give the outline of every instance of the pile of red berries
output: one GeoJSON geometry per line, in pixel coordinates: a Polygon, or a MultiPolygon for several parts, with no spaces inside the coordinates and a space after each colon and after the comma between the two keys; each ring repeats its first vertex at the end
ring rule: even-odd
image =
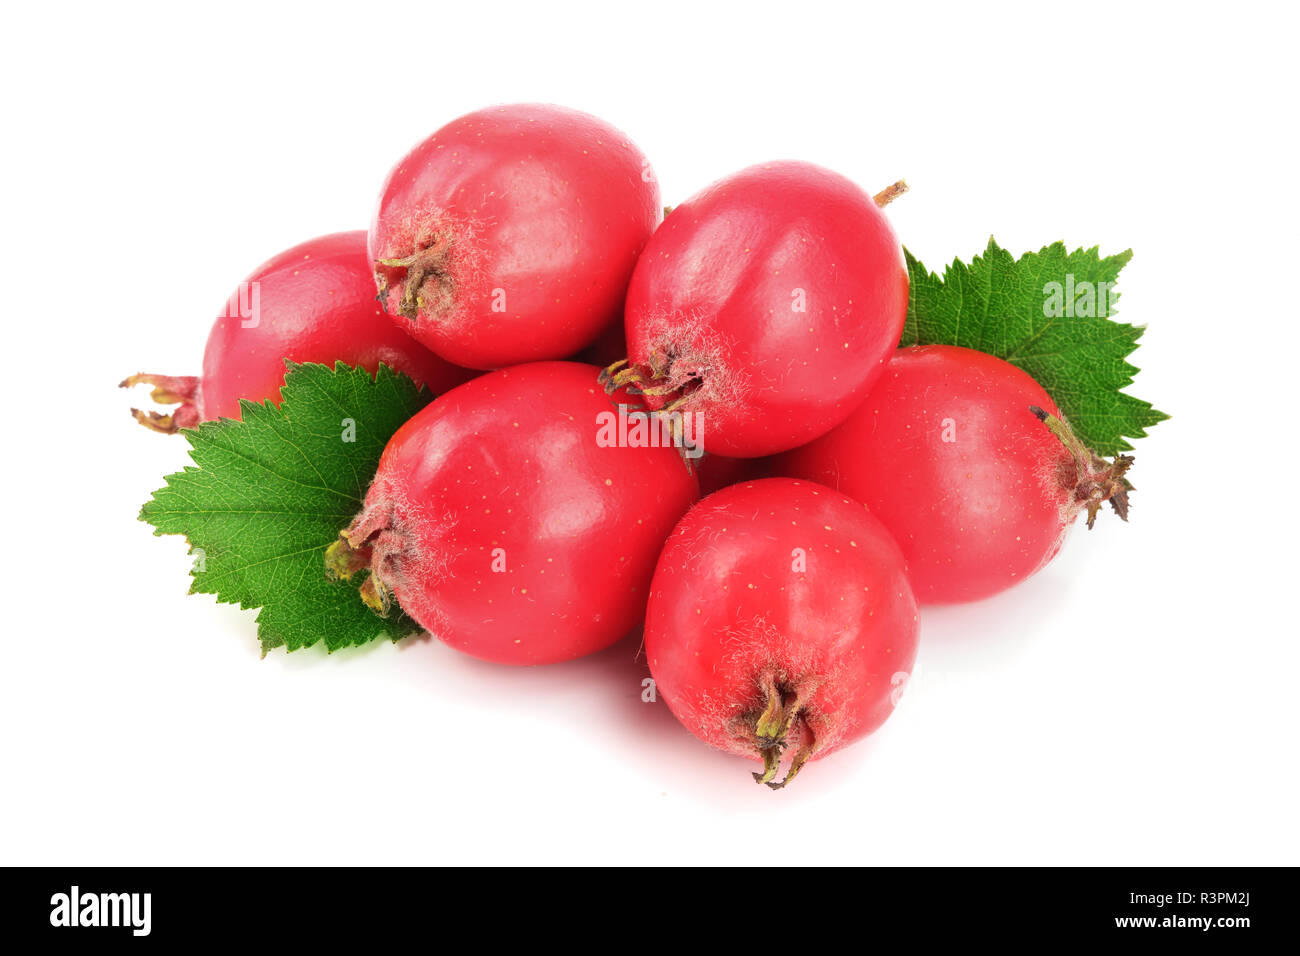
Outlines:
{"type": "Polygon", "coordinates": [[[640,626],[657,691],[685,726],[707,743],[762,762],[759,782],[782,787],[803,766],[871,732],[886,719],[917,651],[917,603],[979,600],[1027,578],[1052,558],[1081,510],[1090,524],[1104,501],[1126,516],[1129,459],[1101,460],[1076,438],[1049,395],[1022,370],[983,352],[951,346],[899,348],[910,286],[901,247],[882,210],[905,186],[872,196],[836,172],[790,160],[754,166],[719,180],[665,215],[650,164],[622,133],[582,112],[522,104],[472,112],[437,131],[398,162],[384,184],[370,231],[322,236],[280,254],[249,276],[211,330],[200,378],[137,375],[173,413],[135,413],[142,423],[165,432],[240,413],[239,400],[276,399],[285,361],[394,367],[439,395],[389,441],[361,511],[326,551],[324,572],[344,580],[362,574],[361,598],[382,615],[398,606],[439,639],[474,656],[509,664],[544,664],[593,653],[640,626]]]}

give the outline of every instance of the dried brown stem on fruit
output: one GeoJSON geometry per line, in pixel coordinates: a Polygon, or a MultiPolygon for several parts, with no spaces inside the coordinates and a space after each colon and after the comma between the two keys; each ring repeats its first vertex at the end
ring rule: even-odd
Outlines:
{"type": "Polygon", "coordinates": [[[194,427],[199,423],[198,398],[200,378],[192,376],[172,376],[143,373],[127,376],[118,387],[129,388],[142,384],[153,386],[149,398],[159,404],[180,406],[168,414],[132,408],[130,413],[140,424],[160,433],[173,434],[181,429],[194,427]]]}
{"type": "Polygon", "coordinates": [[[798,682],[799,689],[788,692],[781,689],[773,673],[764,673],[760,681],[766,700],[766,707],[752,721],[753,741],[763,759],[764,769],[762,773],[753,773],[754,780],[773,789],[782,789],[791,782],[814,752],[816,743],[803,715],[806,702],[808,682],[798,682]],[[794,755],[784,779],[775,781],[788,737],[793,733],[802,720],[801,729],[808,739],[794,755]]]}
{"type": "Polygon", "coordinates": [[[877,194],[872,198],[878,207],[883,208],[903,194],[907,192],[910,188],[904,180],[899,180],[877,194]]]}
{"type": "Polygon", "coordinates": [[[375,275],[379,290],[379,300],[386,310],[389,290],[392,284],[398,282],[402,283],[402,292],[398,306],[399,315],[415,320],[426,305],[422,291],[426,281],[433,280],[442,283],[449,282],[448,262],[451,243],[449,239],[438,238],[411,255],[397,258],[381,259],[375,263],[375,275]]]}
{"type": "Polygon", "coordinates": [[[1087,511],[1087,527],[1091,529],[1103,504],[1109,502],[1113,510],[1122,520],[1127,521],[1129,508],[1128,494],[1135,489],[1126,476],[1134,462],[1133,456],[1120,454],[1111,462],[1095,453],[1084,444],[1065,420],[1049,413],[1037,406],[1028,406],[1030,410],[1064,446],[1073,459],[1074,473],[1062,479],[1064,484],[1073,488],[1073,501],[1078,507],[1087,511]]]}

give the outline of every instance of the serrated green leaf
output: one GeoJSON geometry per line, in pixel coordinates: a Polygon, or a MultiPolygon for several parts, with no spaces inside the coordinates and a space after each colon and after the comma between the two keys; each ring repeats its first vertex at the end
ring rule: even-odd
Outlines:
{"type": "Polygon", "coordinates": [[[1136,349],[1144,328],[1113,320],[1118,294],[1103,284],[1113,284],[1132,255],[1131,249],[1109,257],[1100,256],[1097,248],[1069,252],[1061,241],[1015,259],[991,238],[986,249],[968,264],[955,259],[940,278],[905,250],[911,286],[908,315],[901,345],[951,344],[989,352],[1025,370],[1052,396],[1081,439],[1097,453],[1110,456],[1133,448],[1126,438],[1145,437],[1146,429],[1168,417],[1148,403],[1123,392],[1138,370],[1126,358],[1136,349]],[[1080,301],[1065,315],[1047,315],[1049,282],[1080,289],[1091,288],[1094,296],[1088,308],[1080,301]]]}
{"type": "Polygon", "coordinates": [[[143,507],[139,518],[153,525],[157,534],[184,534],[195,557],[191,593],[210,593],[222,602],[260,610],[256,619],[263,652],[280,646],[293,650],[324,641],[329,650],[364,644],[383,635],[395,640],[420,630],[414,621],[399,612],[387,619],[376,617],[355,592],[364,574],[348,585],[326,580],[323,553],[359,509],[384,447],[396,429],[431,400],[431,393],[381,363],[376,376],[338,362],[333,370],[321,364],[289,364],[280,405],[241,402],[242,421],[223,419],[185,431],[194,465],[172,475],[143,507]]]}

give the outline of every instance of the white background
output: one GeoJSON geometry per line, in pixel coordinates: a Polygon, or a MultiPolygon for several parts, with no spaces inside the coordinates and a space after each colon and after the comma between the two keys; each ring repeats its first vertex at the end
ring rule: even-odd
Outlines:
{"type": "Polygon", "coordinates": [[[0,677],[0,862],[58,864],[199,863],[1300,863],[1297,824],[1296,425],[1296,25],[1288,6],[887,4],[315,4],[223,3],[195,9],[104,4],[2,14],[3,194],[4,600],[0,677]],[[784,156],[821,162],[875,189],[906,176],[914,190],[889,210],[901,238],[931,268],[980,252],[990,233],[1017,254],[1055,240],[1136,255],[1121,277],[1121,319],[1147,324],[1134,392],[1174,415],[1138,445],[1131,523],[1104,516],[1091,535],[1077,528],[1059,560],[1017,590],[977,605],[924,611],[919,674],[895,716],[871,739],[812,766],[784,793],[753,786],[746,763],[705,749],[658,704],[641,703],[636,641],[567,665],[522,671],[479,663],[427,639],[328,656],[314,650],[259,659],[253,614],[189,595],[184,541],[154,536],[135,514],[163,476],[187,462],[185,445],[133,426],[117,381],[135,370],[196,373],[209,324],[235,283],[270,254],[319,233],[365,226],[383,174],[412,144],[455,116],[495,101],[555,101],[598,114],[628,132],[653,160],[669,203],[746,164],[784,156]]]}

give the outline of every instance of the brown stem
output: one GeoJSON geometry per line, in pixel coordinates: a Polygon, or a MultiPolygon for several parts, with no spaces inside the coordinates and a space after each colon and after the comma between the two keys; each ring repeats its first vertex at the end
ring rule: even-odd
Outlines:
{"type": "Polygon", "coordinates": [[[180,406],[168,414],[132,408],[131,412],[136,421],[144,426],[160,433],[173,434],[183,428],[194,428],[200,421],[198,402],[200,378],[192,376],[172,376],[138,373],[123,380],[118,387],[129,388],[142,384],[153,386],[149,398],[159,404],[180,406]]]}
{"type": "Polygon", "coordinates": [[[628,393],[635,396],[663,397],[668,400],[658,409],[646,409],[644,405],[639,404],[629,407],[668,422],[673,441],[688,471],[694,471],[695,463],[687,445],[680,417],[672,418],[673,413],[683,411],[692,397],[691,386],[699,386],[699,378],[681,385],[648,384],[659,381],[663,373],[652,368],[648,369],[630,364],[629,359],[623,358],[602,369],[598,376],[598,382],[607,394],[611,396],[620,389],[626,388],[628,393]]]}
{"type": "Polygon", "coordinates": [[[449,239],[436,238],[426,246],[405,257],[382,259],[376,261],[374,271],[379,290],[379,300],[386,310],[389,290],[394,283],[402,283],[402,289],[398,307],[399,315],[415,320],[425,305],[422,290],[426,280],[432,279],[441,282],[449,281],[447,266],[451,243],[449,239]]]}
{"type": "Polygon", "coordinates": [[[883,208],[909,190],[909,187],[904,180],[899,180],[873,196],[874,201],[878,207],[883,208]]]}
{"type": "MultiPolygon", "coordinates": [[[[780,687],[773,672],[766,672],[759,680],[766,699],[766,706],[752,721],[750,730],[754,744],[764,762],[764,772],[752,774],[756,782],[774,789],[782,789],[796,776],[802,766],[814,754],[816,743],[802,715],[806,704],[806,694],[804,690],[785,691],[780,687]],[[808,739],[795,755],[784,778],[779,782],[775,780],[787,740],[801,720],[808,739]]],[[[805,689],[813,682],[799,681],[795,686],[805,689]]]]}
{"type": "Polygon", "coordinates": [[[1063,482],[1073,489],[1073,499],[1078,508],[1088,511],[1087,528],[1092,529],[1103,503],[1109,502],[1113,510],[1122,520],[1127,521],[1129,507],[1128,494],[1135,489],[1126,476],[1134,461],[1133,456],[1120,454],[1112,461],[1105,460],[1086,446],[1065,420],[1049,413],[1040,407],[1031,405],[1029,409],[1063,445],[1073,460],[1075,474],[1063,482]]]}

